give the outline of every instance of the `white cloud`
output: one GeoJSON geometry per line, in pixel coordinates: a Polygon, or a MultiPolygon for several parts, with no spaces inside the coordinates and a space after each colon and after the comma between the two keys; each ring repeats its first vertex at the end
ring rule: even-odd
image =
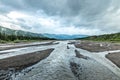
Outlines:
{"type": "Polygon", "coordinates": [[[50,0],[18,0],[20,3],[17,5],[16,6],[15,0],[10,0],[12,1],[6,0],[2,1],[0,1],[0,9],[1,13],[3,12],[4,14],[0,14],[0,24],[6,27],[14,29],[19,29],[33,32],[40,33],[45,33],[64,34],[79,34],[92,35],[108,33],[119,32],[120,30],[120,4],[119,6],[120,1],[118,0],[89,0],[91,1],[83,0],[73,0],[75,1],[69,0],[62,0],[64,1],[59,0],[55,0],[54,2],[50,0]],[[61,5],[60,3],[61,1],[61,5]]]}
{"type": "Polygon", "coordinates": [[[54,20],[47,18],[38,18],[38,21],[42,26],[47,27],[53,27],[58,26],[58,21],[54,21],[54,20]]]}
{"type": "Polygon", "coordinates": [[[11,12],[7,14],[8,17],[12,19],[22,18],[31,17],[27,15],[20,12],[15,11],[11,11],[11,12]]]}
{"type": "Polygon", "coordinates": [[[1,26],[12,29],[17,30],[24,30],[20,27],[22,26],[17,25],[7,22],[4,22],[0,23],[1,26]]]}
{"type": "Polygon", "coordinates": [[[98,34],[96,35],[100,34],[100,31],[97,29],[89,29],[82,27],[84,28],[79,28],[72,26],[68,27],[60,27],[55,29],[56,33],[59,34],[70,34],[70,35],[75,34],[79,34],[86,35],[84,34],[89,35],[98,34]]]}

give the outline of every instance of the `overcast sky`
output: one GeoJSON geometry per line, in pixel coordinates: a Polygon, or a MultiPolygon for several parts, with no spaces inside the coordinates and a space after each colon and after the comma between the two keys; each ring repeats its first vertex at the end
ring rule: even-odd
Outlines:
{"type": "Polygon", "coordinates": [[[18,30],[22,30],[34,32],[39,33],[43,33],[62,34],[75,34],[92,35],[96,35],[100,34],[111,33],[120,32],[120,0],[0,0],[0,25],[10,28],[18,30]]]}

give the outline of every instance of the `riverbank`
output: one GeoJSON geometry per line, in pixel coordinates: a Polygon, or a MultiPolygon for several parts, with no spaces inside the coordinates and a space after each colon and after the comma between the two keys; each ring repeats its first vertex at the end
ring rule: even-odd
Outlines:
{"type": "Polygon", "coordinates": [[[50,53],[55,49],[46,49],[48,50],[39,51],[27,54],[19,55],[7,58],[3,59],[0,59],[0,79],[2,80],[6,79],[9,80],[11,77],[12,73],[14,73],[18,71],[20,71],[25,68],[35,64],[40,61],[44,59],[50,55],[50,53]]]}

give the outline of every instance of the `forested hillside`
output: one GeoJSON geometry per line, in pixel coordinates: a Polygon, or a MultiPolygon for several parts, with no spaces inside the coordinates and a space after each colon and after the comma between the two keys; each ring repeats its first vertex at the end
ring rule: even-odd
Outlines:
{"type": "MultiPolygon", "coordinates": [[[[84,38],[81,38],[81,39],[85,40],[89,40],[102,41],[119,41],[120,43],[120,33],[115,33],[113,34],[107,34],[96,36],[92,36],[84,38]]],[[[80,38],[79,38],[79,39],[80,39],[80,38]]]]}
{"type": "Polygon", "coordinates": [[[51,38],[44,37],[42,34],[39,34],[28,32],[23,31],[19,30],[14,30],[2,27],[1,25],[0,27],[0,40],[9,41],[22,40],[47,40],[51,38]]]}

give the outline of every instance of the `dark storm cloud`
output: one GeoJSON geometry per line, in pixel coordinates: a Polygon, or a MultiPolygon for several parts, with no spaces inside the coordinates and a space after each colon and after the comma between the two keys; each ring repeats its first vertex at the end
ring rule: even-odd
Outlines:
{"type": "Polygon", "coordinates": [[[1,0],[0,2],[4,7],[5,8],[9,7],[9,9],[14,10],[14,9],[19,10],[26,8],[25,7],[23,0],[1,0]]]}
{"type": "MultiPolygon", "coordinates": [[[[77,29],[81,30],[82,28],[83,30],[88,29],[90,29],[86,31],[92,31],[93,27],[95,30],[93,31],[101,31],[98,33],[107,32],[111,32],[110,28],[115,30],[113,31],[118,31],[120,28],[120,24],[116,21],[120,21],[120,18],[116,18],[119,14],[120,4],[119,6],[120,1],[118,0],[1,0],[0,3],[0,14],[10,14],[10,12],[14,11],[18,12],[22,12],[26,15],[32,16],[32,18],[30,18],[26,17],[29,19],[24,18],[24,17],[17,19],[18,23],[16,23],[22,27],[22,28],[27,29],[32,29],[32,27],[40,25],[40,28],[43,29],[43,27],[41,28],[42,25],[40,24],[46,25],[44,24],[49,24],[53,25],[52,22],[55,23],[53,22],[57,21],[56,23],[57,25],[59,21],[59,29],[67,27],[72,29],[74,27],[75,31],[77,29]],[[40,23],[38,18],[42,16],[44,18],[45,16],[46,22],[43,18],[42,23],[40,23]],[[28,20],[30,19],[34,19],[33,20],[32,26],[30,26],[31,24],[32,23],[28,20]],[[118,28],[114,29],[114,28],[116,26],[118,28]],[[71,25],[72,27],[70,27],[71,25]]],[[[54,26],[50,26],[52,27],[54,26]]],[[[51,29],[53,28],[49,28],[51,29]]]]}
{"type": "Polygon", "coordinates": [[[73,0],[75,1],[71,0],[52,0],[54,1],[48,0],[1,0],[1,3],[7,6],[8,7],[15,9],[27,11],[27,10],[31,10],[31,12],[33,11],[42,10],[47,14],[52,16],[56,16],[56,15],[65,17],[76,16],[82,16],[84,18],[89,18],[94,17],[92,18],[99,17],[97,16],[105,12],[106,9],[109,8],[109,7],[111,0],[73,0]]]}
{"type": "Polygon", "coordinates": [[[104,11],[108,6],[109,8],[109,5],[111,1],[112,0],[73,0],[75,1],[71,0],[52,0],[54,1],[48,0],[1,0],[1,3],[7,6],[14,8],[20,9],[24,9],[24,8],[26,9],[27,7],[34,10],[36,9],[37,10],[41,9],[45,11],[46,13],[56,15],[54,14],[59,14],[59,13],[64,15],[68,14],[72,15],[73,13],[73,15],[75,14],[79,15],[77,14],[84,12],[87,12],[83,14],[90,14],[90,15],[94,14],[92,15],[97,14],[102,12],[100,11],[104,11]]]}
{"type": "Polygon", "coordinates": [[[75,1],[71,0],[61,0],[63,1],[59,0],[52,0],[54,1],[48,0],[26,0],[23,2],[27,4],[26,5],[34,9],[38,9],[37,10],[41,9],[45,11],[48,15],[52,15],[55,16],[53,15],[66,16],[64,17],[69,16],[74,16],[81,15],[85,17],[93,17],[98,15],[102,13],[104,13],[104,12],[108,7],[109,9],[109,7],[111,0],[73,0],[75,1]]]}

